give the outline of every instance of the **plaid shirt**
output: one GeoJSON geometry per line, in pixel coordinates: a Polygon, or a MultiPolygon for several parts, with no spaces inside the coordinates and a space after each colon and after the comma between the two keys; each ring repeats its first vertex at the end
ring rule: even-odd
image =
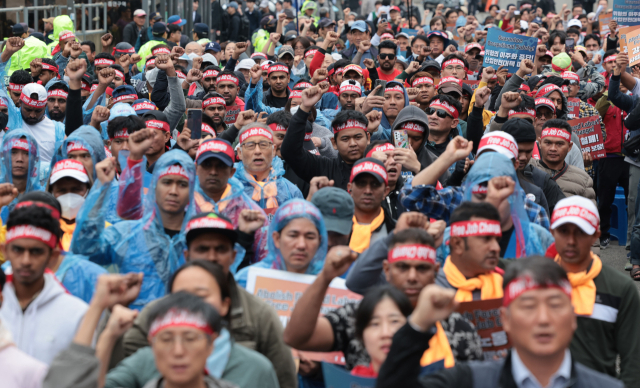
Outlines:
{"type": "MultiPolygon", "coordinates": [[[[452,212],[463,202],[464,194],[461,186],[452,186],[437,190],[431,185],[422,185],[413,187],[408,182],[403,188],[401,194],[401,201],[403,205],[409,211],[418,211],[432,218],[444,220],[449,224],[449,219],[452,212]]],[[[550,226],[549,219],[544,208],[528,198],[521,191],[524,202],[524,206],[530,221],[543,227],[549,231],[550,226]]]]}

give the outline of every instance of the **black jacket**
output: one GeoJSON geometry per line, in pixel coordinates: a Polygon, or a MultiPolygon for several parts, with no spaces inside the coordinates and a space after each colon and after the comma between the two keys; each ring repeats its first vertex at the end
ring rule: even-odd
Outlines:
{"type": "Polygon", "coordinates": [[[556,182],[552,179],[550,175],[530,164],[525,167],[523,174],[528,178],[537,186],[542,189],[548,205],[549,211],[552,212],[557,202],[566,197],[556,182]]]}
{"type": "Polygon", "coordinates": [[[400,193],[403,186],[405,182],[404,178],[400,175],[397,182],[395,187],[391,189],[390,193],[383,199],[382,204],[383,209],[389,214],[391,219],[396,223],[398,218],[406,210],[402,204],[400,198],[400,193]]]}
{"type": "Polygon", "coordinates": [[[76,90],[70,89],[69,94],[67,100],[67,104],[65,126],[65,132],[68,137],[78,128],[83,125],[82,110],[82,104],[81,89],[76,90]]]}
{"type": "MultiPolygon", "coordinates": [[[[437,373],[418,377],[421,371],[420,360],[424,352],[429,346],[429,341],[435,333],[425,333],[416,331],[407,323],[395,333],[390,351],[380,370],[376,383],[376,388],[417,387],[440,388],[460,387],[471,388],[518,388],[512,374],[511,359],[511,352],[505,359],[498,361],[477,361],[466,363],[457,363],[455,367],[442,370],[437,373]]],[[[572,359],[571,378],[566,387],[581,388],[620,388],[624,387],[622,382],[614,378],[592,370],[581,364],[576,362],[572,359]]]]}
{"type": "Polygon", "coordinates": [[[272,94],[272,90],[270,88],[264,93],[263,98],[263,103],[268,106],[276,108],[284,108],[288,100],[290,93],[289,89],[286,87],[286,97],[282,98],[277,98],[272,94]]]}
{"type": "Polygon", "coordinates": [[[227,40],[231,42],[237,42],[239,38],[241,25],[242,24],[240,15],[236,12],[235,14],[231,15],[225,12],[225,31],[221,31],[221,35],[227,34],[227,40]]]}
{"type": "Polygon", "coordinates": [[[303,180],[299,177],[296,174],[293,170],[290,165],[283,161],[283,167],[285,171],[283,177],[287,179],[297,187],[299,188],[302,193],[304,198],[306,199],[309,193],[310,185],[309,183],[303,180]]]}
{"type": "Polygon", "coordinates": [[[281,152],[284,160],[303,181],[308,182],[314,177],[319,176],[325,176],[334,181],[334,187],[338,187],[346,190],[351,175],[352,164],[347,164],[339,155],[335,158],[330,158],[319,155],[314,155],[303,149],[303,145],[305,134],[306,122],[309,114],[301,109],[298,109],[291,120],[281,147],[281,152]]]}
{"type": "MultiPolygon", "coordinates": [[[[220,1],[216,0],[211,3],[212,20],[212,24],[211,29],[216,31],[220,31],[220,35],[224,34],[223,33],[223,24],[224,16],[226,13],[221,6],[220,1]]],[[[222,38],[220,41],[224,41],[222,38]]]]}
{"type": "Polygon", "coordinates": [[[133,22],[128,23],[123,30],[122,37],[122,42],[126,42],[130,44],[135,47],[138,37],[140,33],[140,30],[135,22],[131,21],[133,22]]]}

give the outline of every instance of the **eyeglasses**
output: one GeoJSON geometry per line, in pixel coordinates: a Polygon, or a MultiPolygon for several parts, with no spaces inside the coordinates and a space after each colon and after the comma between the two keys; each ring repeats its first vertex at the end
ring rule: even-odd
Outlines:
{"type": "Polygon", "coordinates": [[[187,332],[182,335],[172,335],[168,333],[162,333],[156,336],[152,340],[152,345],[156,347],[158,350],[165,351],[169,351],[173,350],[177,342],[180,342],[182,347],[187,350],[192,350],[201,347],[205,342],[207,335],[201,332],[187,332]]]}
{"type": "Polygon", "coordinates": [[[266,150],[274,143],[265,141],[261,141],[257,143],[255,142],[247,142],[242,144],[242,147],[248,150],[255,150],[257,144],[261,150],[266,150]]]}
{"type": "Polygon", "coordinates": [[[397,56],[394,54],[379,54],[380,59],[393,59],[397,56]]]}
{"type": "Polygon", "coordinates": [[[454,117],[447,112],[441,109],[429,108],[430,109],[426,112],[429,116],[434,114],[435,113],[436,113],[438,117],[443,119],[449,117],[453,118],[454,117]]]}

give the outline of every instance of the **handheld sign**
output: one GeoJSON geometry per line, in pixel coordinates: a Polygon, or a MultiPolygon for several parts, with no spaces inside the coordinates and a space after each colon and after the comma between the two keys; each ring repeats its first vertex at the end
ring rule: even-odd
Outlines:
{"type": "Polygon", "coordinates": [[[567,98],[568,102],[567,104],[568,110],[568,115],[569,119],[577,119],[579,116],[580,99],[578,98],[573,97],[571,98],[567,98]]]}
{"type": "Polygon", "coordinates": [[[416,29],[402,28],[401,31],[403,33],[405,33],[411,37],[413,37],[417,35],[417,31],[416,29]]]}
{"type": "Polygon", "coordinates": [[[602,13],[598,16],[599,26],[601,36],[603,36],[610,33],[609,24],[609,23],[612,19],[613,15],[612,11],[608,13],[602,13]]]}
{"type": "Polygon", "coordinates": [[[638,10],[639,8],[637,0],[614,0],[613,6],[613,10],[612,15],[614,20],[616,20],[619,25],[624,26],[633,26],[640,25],[640,13],[638,10]]]}
{"type": "Polygon", "coordinates": [[[627,53],[629,57],[629,66],[633,66],[640,63],[640,26],[629,27],[621,28],[619,32],[620,36],[620,49],[622,53],[627,53]]]}
{"type": "MultiPolygon", "coordinates": [[[[259,298],[274,308],[282,323],[283,327],[287,325],[295,305],[309,285],[315,280],[316,276],[299,274],[285,271],[261,268],[250,267],[247,278],[246,290],[259,298]]],[[[321,314],[343,306],[348,303],[359,301],[363,297],[350,291],[346,287],[344,279],[335,278],[331,283],[322,305],[321,314]]],[[[344,364],[344,355],[340,352],[304,352],[304,356],[311,360],[340,364],[344,364]]]]}
{"type": "Polygon", "coordinates": [[[592,116],[584,118],[568,121],[572,128],[572,132],[576,133],[576,134],[580,140],[580,145],[582,150],[590,153],[593,160],[600,159],[606,157],[606,152],[604,146],[603,138],[600,123],[600,116],[592,116]]]}
{"type": "Polygon", "coordinates": [[[506,332],[503,330],[499,312],[503,302],[501,297],[497,299],[481,300],[460,303],[457,311],[475,326],[480,337],[484,356],[486,360],[492,360],[496,358],[504,358],[510,346],[506,332]]]}
{"type": "Polygon", "coordinates": [[[497,70],[501,66],[507,67],[509,73],[515,73],[519,68],[522,60],[527,59],[534,61],[538,40],[537,38],[513,34],[505,32],[497,28],[490,28],[487,37],[487,41],[485,45],[485,53],[483,67],[492,67],[497,70]]]}

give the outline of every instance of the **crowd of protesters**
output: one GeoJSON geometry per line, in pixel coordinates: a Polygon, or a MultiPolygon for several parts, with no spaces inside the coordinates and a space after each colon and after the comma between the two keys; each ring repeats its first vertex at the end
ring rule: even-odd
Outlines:
{"type": "Polygon", "coordinates": [[[15,24],[0,53],[0,129],[2,158],[0,177],[0,387],[209,387],[326,387],[323,365],[305,352],[341,352],[345,376],[368,378],[375,387],[640,387],[640,368],[632,366],[640,357],[640,296],[633,282],[640,279],[640,217],[636,217],[639,181],[640,69],[630,66],[615,20],[602,35],[597,16],[577,3],[558,12],[547,2],[488,7],[482,22],[465,8],[425,10],[384,0],[342,3],[277,1],[212,3],[213,26],[203,25],[197,0],[193,2],[193,29],[187,32],[183,15],[162,16],[143,9],[120,7],[117,20],[98,43],[78,40],[73,20],[65,15],[44,19],[45,34],[33,32],[27,24],[15,24]],[[313,276],[286,321],[249,286],[254,272],[266,269],[313,276]],[[483,66],[488,33],[492,29],[539,39],[533,60],[520,60],[518,71],[483,66]],[[461,303],[500,299],[499,318],[511,347],[502,357],[493,356],[468,316],[458,312],[461,303]],[[628,275],[605,264],[596,253],[610,246],[612,210],[617,186],[623,188],[628,205],[628,275]],[[595,161],[569,120],[591,118],[600,124],[606,156],[595,161]],[[327,310],[322,303],[336,278],[361,299],[327,310]]]}

